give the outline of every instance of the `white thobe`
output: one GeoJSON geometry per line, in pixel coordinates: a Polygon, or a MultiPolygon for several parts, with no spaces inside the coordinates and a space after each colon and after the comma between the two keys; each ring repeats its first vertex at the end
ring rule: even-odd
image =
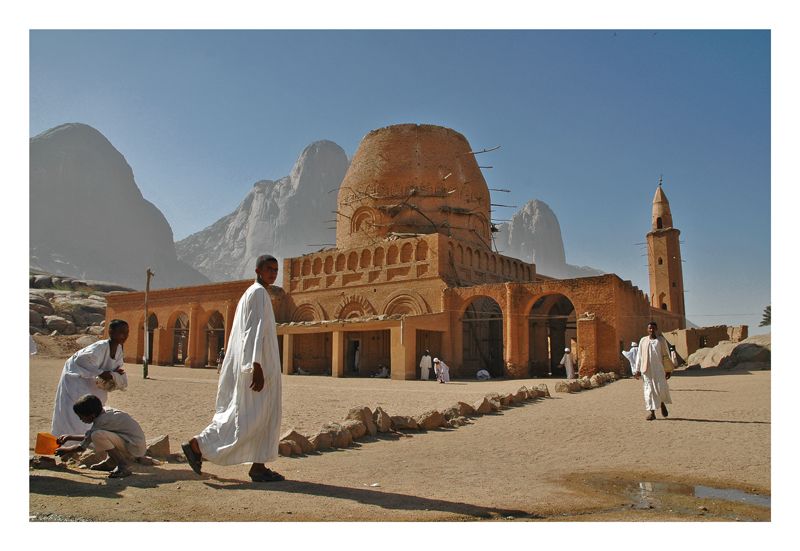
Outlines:
{"type": "Polygon", "coordinates": [[[566,379],[572,379],[575,377],[574,368],[572,357],[569,352],[565,352],[559,364],[564,366],[566,370],[566,379]]]}
{"type": "MultiPolygon", "coordinates": [[[[118,344],[115,356],[110,358],[110,340],[100,340],[78,351],[65,362],[56,393],[51,429],[52,434],[58,436],[67,434],[71,435],[84,434],[88,431],[91,425],[82,422],[72,408],[75,402],[84,395],[89,394],[97,396],[105,406],[108,393],[96,385],[96,377],[104,371],[113,371],[123,366],[123,347],[118,344]]],[[[127,386],[127,374],[121,375],[125,380],[127,386]]]]}
{"type": "Polygon", "coordinates": [[[636,366],[634,370],[634,374],[638,372],[642,374],[645,409],[649,411],[657,410],[662,403],[668,404],[672,403],[661,356],[668,352],[667,346],[660,335],[656,340],[646,336],[640,340],[636,366]]]}
{"type": "Polygon", "coordinates": [[[219,379],[216,400],[216,411],[210,424],[196,437],[203,459],[219,465],[231,465],[245,463],[264,463],[277,459],[282,410],[281,395],[281,370],[274,314],[268,292],[260,283],[256,282],[245,291],[237,306],[219,379]],[[260,363],[264,377],[264,388],[258,393],[250,388],[254,363],[260,363]]]}
{"type": "Polygon", "coordinates": [[[434,368],[436,372],[437,379],[446,383],[450,382],[449,373],[449,366],[444,362],[440,360],[438,364],[438,368],[434,368]]]}
{"type": "Polygon", "coordinates": [[[421,380],[429,380],[430,370],[432,366],[432,357],[429,355],[422,355],[419,365],[421,372],[421,380]]]}

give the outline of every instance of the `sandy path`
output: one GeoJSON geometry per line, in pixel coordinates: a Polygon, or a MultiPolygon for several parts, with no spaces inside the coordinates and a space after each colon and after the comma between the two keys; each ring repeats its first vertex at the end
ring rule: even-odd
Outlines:
{"type": "MultiPolygon", "coordinates": [[[[285,483],[256,486],[249,483],[244,466],[222,468],[206,463],[204,477],[196,477],[185,464],[142,468],[129,479],[107,481],[98,472],[31,470],[30,515],[55,514],[102,520],[420,520],[522,517],[609,519],[682,519],[687,517],[664,508],[652,512],[624,509],[625,498],[612,491],[597,493],[580,481],[617,480],[678,481],[770,493],[770,372],[679,374],[670,381],[674,402],[669,420],[645,421],[640,382],[630,379],[576,395],[559,395],[479,418],[466,427],[362,443],[359,447],[300,458],[281,458],[271,466],[291,479],[285,483]],[[75,513],[75,496],[80,496],[80,513],[75,513]]],[[[328,420],[339,420],[354,405],[381,406],[391,413],[415,413],[481,397],[488,392],[515,391],[520,385],[541,382],[530,380],[453,383],[445,386],[430,382],[284,376],[284,425],[309,433],[328,420]]],[[[173,448],[206,425],[213,409],[216,375],[214,371],[151,367],[152,380],[142,381],[139,366],[131,366],[129,392],[112,394],[108,404],[134,414],[149,437],[169,433],[173,448]]],[[[35,431],[48,429],[53,396],[63,360],[33,359],[30,377],[30,430],[32,447],[35,431]]],[[[708,518],[725,512],[724,506],[709,501],[708,518]]]]}

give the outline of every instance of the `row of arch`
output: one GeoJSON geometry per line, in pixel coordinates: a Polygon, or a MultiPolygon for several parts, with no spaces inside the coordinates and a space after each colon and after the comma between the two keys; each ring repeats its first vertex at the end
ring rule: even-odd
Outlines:
{"type": "Polygon", "coordinates": [[[365,248],[361,252],[353,251],[346,255],[344,253],[321,255],[313,258],[296,259],[293,264],[292,275],[298,274],[303,277],[323,274],[328,275],[336,273],[381,267],[385,265],[403,264],[415,261],[425,261],[428,257],[429,247],[426,241],[422,240],[415,245],[409,242],[399,245],[393,244],[384,249],[383,245],[372,249],[365,248]]]}
{"type": "Polygon", "coordinates": [[[468,246],[464,247],[462,244],[454,245],[452,241],[449,244],[449,248],[456,264],[474,269],[481,270],[516,279],[522,279],[531,280],[533,275],[533,271],[531,266],[519,261],[477,249],[473,249],[468,246]]]}
{"type": "MultiPolygon", "coordinates": [[[[171,314],[168,318],[165,330],[159,337],[169,339],[170,343],[168,347],[161,345],[161,350],[169,350],[170,354],[168,358],[159,357],[159,362],[163,364],[178,365],[185,365],[189,355],[189,349],[190,319],[187,313],[179,310],[171,314]]],[[[209,316],[202,333],[204,341],[203,343],[204,365],[215,367],[221,358],[220,353],[224,348],[225,340],[225,324],[223,315],[218,311],[213,311],[209,316]]],[[[147,325],[148,338],[147,343],[147,355],[148,361],[152,361],[154,357],[154,347],[156,331],[159,327],[159,320],[156,313],[152,313],[148,316],[147,325]]],[[[137,357],[141,358],[144,354],[143,324],[139,324],[139,331],[140,337],[139,341],[140,353],[137,357]]]]}
{"type": "Polygon", "coordinates": [[[419,315],[432,312],[426,301],[418,293],[400,292],[389,297],[380,311],[366,298],[357,294],[344,296],[334,308],[331,316],[317,303],[306,302],[299,305],[295,308],[290,318],[294,322],[311,322],[329,319],[350,319],[380,314],[391,315],[419,315]]]}
{"type": "MultiPolygon", "coordinates": [[[[575,308],[571,300],[564,295],[556,293],[542,296],[536,299],[527,311],[528,351],[528,376],[566,376],[565,368],[560,363],[568,347],[572,356],[577,349],[577,321],[575,308]]],[[[480,368],[488,371],[492,377],[506,376],[504,361],[504,313],[499,303],[489,296],[477,295],[464,303],[461,317],[462,325],[462,376],[474,376],[480,368]]]]}

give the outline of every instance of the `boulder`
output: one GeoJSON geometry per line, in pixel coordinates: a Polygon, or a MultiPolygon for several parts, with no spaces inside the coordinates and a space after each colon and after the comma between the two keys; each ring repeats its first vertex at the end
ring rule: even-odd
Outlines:
{"type": "Polygon", "coordinates": [[[418,430],[418,424],[416,420],[412,417],[408,416],[391,416],[391,420],[392,426],[394,430],[418,430]]]}
{"type": "Polygon", "coordinates": [[[44,316],[44,327],[51,331],[56,331],[60,334],[68,335],[75,334],[76,328],[73,322],[60,316],[51,315],[49,316],[44,316]]]}
{"type": "Polygon", "coordinates": [[[291,439],[283,440],[291,445],[291,451],[292,455],[296,455],[298,456],[303,455],[303,450],[299,443],[291,439]]]}
{"type": "Polygon", "coordinates": [[[351,409],[344,420],[357,420],[363,423],[369,436],[375,436],[378,431],[375,421],[373,419],[373,414],[369,407],[364,406],[352,408],[351,409]]]}
{"type": "Polygon", "coordinates": [[[499,400],[495,399],[490,399],[489,402],[492,411],[499,411],[503,409],[505,409],[504,408],[499,400]]]}
{"type": "Polygon", "coordinates": [[[540,384],[535,388],[541,392],[540,397],[550,397],[550,393],[548,388],[546,384],[542,383],[540,384]]]}
{"type": "Polygon", "coordinates": [[[103,336],[104,332],[104,328],[101,326],[94,325],[87,328],[87,334],[88,334],[96,336],[103,336]]]}
{"type": "Polygon", "coordinates": [[[607,375],[610,381],[615,381],[619,379],[619,377],[617,373],[613,371],[609,372],[608,371],[607,375]]]}
{"type": "Polygon", "coordinates": [[[560,393],[569,393],[570,389],[569,384],[565,381],[558,381],[555,385],[555,392],[560,393]]]}
{"type": "Polygon", "coordinates": [[[450,420],[449,423],[451,427],[463,426],[467,424],[470,422],[466,417],[460,416],[450,420]]]}
{"type": "Polygon", "coordinates": [[[517,392],[512,395],[512,400],[514,404],[519,404],[524,402],[527,398],[528,392],[527,394],[527,389],[520,388],[517,392]]]}
{"type": "Polygon", "coordinates": [[[322,430],[331,433],[332,437],[332,445],[336,448],[347,448],[352,444],[353,440],[352,434],[349,429],[338,423],[329,423],[324,425],[322,430]]]}
{"type": "Polygon", "coordinates": [[[40,327],[44,327],[44,319],[41,313],[33,309],[29,309],[29,326],[40,327]]]}
{"type": "Polygon", "coordinates": [[[34,275],[33,288],[48,288],[52,287],[52,277],[48,275],[34,275]]]}
{"type": "Polygon", "coordinates": [[[55,310],[51,304],[45,298],[40,298],[40,301],[34,302],[32,299],[29,303],[29,309],[37,312],[42,315],[53,315],[55,312],[55,310]]]}
{"type": "Polygon", "coordinates": [[[91,345],[99,339],[95,336],[89,335],[85,335],[75,340],[75,344],[81,348],[91,345]]]}
{"type": "Polygon", "coordinates": [[[321,431],[309,437],[309,441],[316,451],[320,451],[329,449],[333,448],[333,434],[329,432],[325,431],[321,431]]]}
{"type": "Polygon", "coordinates": [[[171,455],[169,437],[168,435],[161,435],[146,441],[146,455],[149,456],[159,458],[166,458],[171,455]]]}
{"type": "Polygon", "coordinates": [[[592,388],[597,388],[603,385],[603,381],[599,374],[594,374],[596,375],[593,375],[589,378],[590,384],[592,388]]]}
{"type": "Polygon", "coordinates": [[[460,416],[459,407],[455,405],[443,410],[442,414],[447,421],[449,421],[455,418],[460,416]]]}
{"type": "Polygon", "coordinates": [[[470,404],[460,401],[455,405],[458,409],[460,416],[467,417],[475,414],[475,409],[470,404]]]}
{"type": "Polygon", "coordinates": [[[373,421],[374,421],[378,431],[383,433],[391,431],[392,426],[392,422],[391,418],[381,407],[377,407],[373,413],[373,421]]]}
{"type": "Polygon", "coordinates": [[[290,440],[296,443],[300,446],[302,454],[312,453],[315,449],[314,445],[305,436],[293,429],[292,429],[283,434],[280,439],[283,440],[290,440]]]}
{"type": "Polygon", "coordinates": [[[567,382],[570,392],[580,392],[583,388],[580,382],[580,381],[572,379],[574,380],[572,380],[567,381],[567,382]]]}
{"type": "Polygon", "coordinates": [[[588,377],[581,377],[581,378],[577,380],[582,390],[583,389],[591,389],[592,387],[591,383],[588,377]]]}
{"type": "Polygon", "coordinates": [[[476,414],[484,415],[492,412],[493,410],[489,400],[485,397],[477,401],[474,405],[474,410],[476,414]]]}
{"type": "Polygon", "coordinates": [[[359,420],[355,419],[350,419],[343,422],[342,426],[349,431],[352,437],[352,440],[357,440],[363,437],[367,432],[367,428],[363,422],[359,420]]]}
{"type": "Polygon", "coordinates": [[[279,441],[278,451],[280,456],[288,457],[292,455],[292,446],[290,442],[286,441],[279,441]]]}
{"type": "Polygon", "coordinates": [[[437,410],[429,410],[417,417],[416,421],[419,427],[423,430],[433,430],[439,428],[444,425],[445,419],[444,415],[437,410]]]}

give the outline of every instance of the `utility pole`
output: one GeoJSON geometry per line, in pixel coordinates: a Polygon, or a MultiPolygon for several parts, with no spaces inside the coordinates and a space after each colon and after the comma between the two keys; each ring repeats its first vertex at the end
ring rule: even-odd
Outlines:
{"type": "Polygon", "coordinates": [[[143,365],[143,378],[148,380],[148,368],[149,336],[148,302],[148,296],[151,278],[155,275],[148,266],[146,273],[146,285],[144,299],[144,342],[143,365]]]}

